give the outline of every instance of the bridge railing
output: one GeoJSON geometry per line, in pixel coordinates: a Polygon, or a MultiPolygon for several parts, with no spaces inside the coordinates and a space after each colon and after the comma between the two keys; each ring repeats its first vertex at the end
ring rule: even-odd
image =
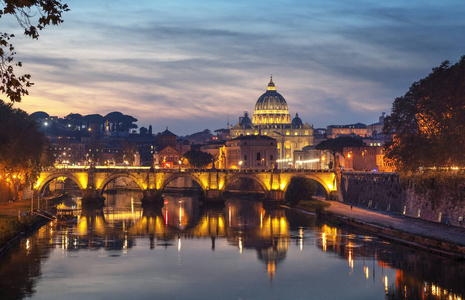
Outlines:
{"type": "Polygon", "coordinates": [[[330,173],[334,171],[327,169],[322,170],[306,169],[244,169],[240,170],[236,169],[209,169],[187,168],[155,168],[143,166],[142,167],[126,166],[62,166],[56,167],[57,166],[44,169],[45,172],[79,172],[92,170],[95,172],[122,171],[137,172],[148,172],[179,173],[181,172],[188,173],[221,172],[226,173],[304,173],[330,173]]]}

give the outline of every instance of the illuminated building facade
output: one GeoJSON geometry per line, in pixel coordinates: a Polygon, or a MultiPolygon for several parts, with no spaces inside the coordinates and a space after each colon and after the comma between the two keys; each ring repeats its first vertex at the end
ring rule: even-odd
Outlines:
{"type": "Polygon", "coordinates": [[[221,165],[228,169],[274,169],[277,155],[277,141],[271,137],[258,135],[253,135],[251,136],[241,136],[233,139],[226,142],[222,152],[224,155],[220,156],[221,160],[221,165]]]}
{"type": "Polygon", "coordinates": [[[267,136],[277,140],[277,145],[278,155],[276,162],[278,168],[283,168],[292,167],[294,159],[293,154],[295,150],[301,150],[304,146],[313,146],[313,127],[307,123],[303,123],[298,114],[291,120],[287,103],[283,96],[277,92],[274,82],[271,78],[266,91],[256,102],[254,112],[251,120],[246,112],[243,117],[239,117],[239,122],[231,128],[230,133],[231,138],[242,136],[257,135],[267,136]]]}

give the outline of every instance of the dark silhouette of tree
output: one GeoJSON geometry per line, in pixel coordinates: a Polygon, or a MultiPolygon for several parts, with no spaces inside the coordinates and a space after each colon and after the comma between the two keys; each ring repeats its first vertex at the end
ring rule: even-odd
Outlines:
{"type": "Polygon", "coordinates": [[[421,167],[438,167],[465,166],[465,55],[453,66],[446,60],[425,78],[413,83],[409,90],[404,96],[396,98],[392,107],[391,115],[386,118],[384,130],[385,134],[393,136],[392,142],[386,145],[387,158],[395,164],[399,170],[414,171],[421,167]]]}
{"type": "Polygon", "coordinates": [[[49,117],[49,114],[45,112],[41,111],[36,111],[38,112],[35,112],[29,115],[32,117],[37,120],[40,119],[44,119],[49,117]]]}
{"type": "Polygon", "coordinates": [[[47,153],[47,142],[43,134],[39,132],[37,122],[25,112],[19,109],[14,109],[11,104],[6,104],[0,100],[0,179],[9,182],[12,191],[15,198],[18,198],[19,194],[27,186],[35,183],[42,167],[51,165],[53,163],[47,153]]]}
{"type": "MultiPolygon", "coordinates": [[[[359,138],[352,137],[348,136],[344,136],[342,137],[338,137],[334,139],[329,139],[325,140],[314,147],[318,150],[326,150],[330,152],[333,157],[333,161],[336,162],[336,155],[339,154],[344,157],[343,152],[344,147],[360,147],[364,146],[363,141],[359,138]]],[[[336,165],[331,165],[330,169],[336,165]]]]}
{"type": "Polygon", "coordinates": [[[144,127],[140,127],[139,129],[139,133],[142,135],[147,135],[148,133],[148,129],[144,127]]]}
{"type": "MultiPolygon", "coordinates": [[[[18,23],[24,30],[24,35],[37,40],[39,36],[39,31],[50,25],[57,25],[63,22],[62,13],[69,10],[67,4],[63,4],[58,0],[31,0],[27,1],[21,0],[0,0],[0,18],[4,15],[12,15],[17,19],[18,23]]],[[[0,32],[0,75],[1,79],[0,90],[12,102],[20,102],[23,96],[28,94],[27,88],[34,84],[30,82],[31,75],[27,74],[19,76],[15,75],[15,67],[22,67],[21,61],[14,63],[15,49],[11,41],[14,35],[4,32],[0,32]]]]}
{"type": "Polygon", "coordinates": [[[148,131],[148,133],[151,137],[153,135],[152,126],[153,125],[150,125],[148,131]]]}
{"type": "Polygon", "coordinates": [[[73,129],[78,128],[80,129],[78,130],[82,130],[84,121],[84,117],[80,114],[74,113],[70,113],[64,118],[67,123],[72,126],[73,129]]]}
{"type": "Polygon", "coordinates": [[[188,160],[189,163],[192,167],[197,168],[204,168],[211,164],[214,160],[214,156],[209,153],[204,152],[196,150],[191,150],[187,152],[186,152],[183,157],[188,160]]]}
{"type": "Polygon", "coordinates": [[[133,117],[129,115],[125,115],[120,112],[111,112],[105,116],[105,120],[107,120],[111,125],[111,131],[118,132],[128,132],[132,129],[136,129],[137,125],[132,123],[139,121],[133,117]]]}
{"type": "Polygon", "coordinates": [[[285,195],[285,199],[289,204],[294,206],[299,204],[303,200],[311,200],[318,187],[316,182],[310,179],[301,176],[297,176],[292,178],[290,182],[285,195]]]}
{"type": "Polygon", "coordinates": [[[90,126],[94,124],[96,125],[100,125],[104,124],[105,118],[99,114],[91,114],[83,117],[83,119],[86,125],[86,128],[90,128],[90,126]]]}

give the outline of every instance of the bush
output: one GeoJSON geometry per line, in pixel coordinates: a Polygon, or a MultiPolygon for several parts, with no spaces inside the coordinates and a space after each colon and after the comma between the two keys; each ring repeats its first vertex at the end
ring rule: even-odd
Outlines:
{"type": "Polygon", "coordinates": [[[303,200],[310,200],[316,191],[318,186],[316,182],[310,179],[303,177],[299,176],[297,177],[293,177],[290,182],[287,190],[285,195],[285,199],[290,205],[295,206],[299,204],[303,200]]]}

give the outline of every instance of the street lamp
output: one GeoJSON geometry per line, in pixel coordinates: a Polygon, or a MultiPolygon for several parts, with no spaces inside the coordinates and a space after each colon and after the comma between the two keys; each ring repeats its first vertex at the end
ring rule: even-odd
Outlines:
{"type": "Polygon", "coordinates": [[[179,171],[181,171],[181,167],[182,161],[180,160],[178,161],[179,165],[179,171]]]}
{"type": "Polygon", "coordinates": [[[240,170],[242,170],[242,165],[243,161],[239,161],[240,170]]]}

